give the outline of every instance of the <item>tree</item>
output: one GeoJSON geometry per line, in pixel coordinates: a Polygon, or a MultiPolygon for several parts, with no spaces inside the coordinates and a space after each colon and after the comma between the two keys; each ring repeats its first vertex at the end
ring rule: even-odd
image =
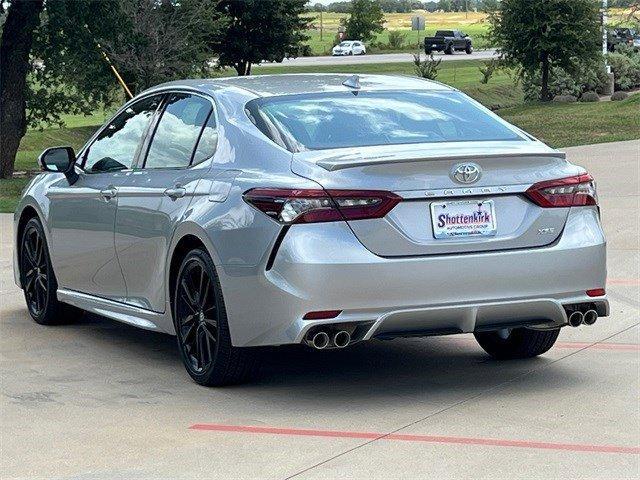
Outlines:
{"type": "Polygon", "coordinates": [[[587,60],[597,58],[600,53],[601,36],[598,4],[592,0],[502,0],[499,9],[489,15],[490,24],[489,35],[493,40],[503,61],[508,65],[518,68],[521,76],[527,75],[534,76],[538,71],[541,76],[540,100],[550,101],[549,84],[549,77],[552,66],[558,66],[569,72],[575,71],[580,64],[587,60]]]}
{"type": "Polygon", "coordinates": [[[499,8],[499,1],[497,0],[479,0],[477,7],[480,11],[487,13],[493,12],[499,8]]]}
{"type": "Polygon", "coordinates": [[[373,38],[375,34],[383,31],[384,16],[379,3],[374,0],[353,0],[350,6],[349,12],[349,16],[344,22],[346,38],[353,40],[368,41],[373,38]]]}
{"type": "Polygon", "coordinates": [[[232,66],[239,75],[250,75],[252,64],[268,61],[281,61],[288,56],[297,56],[303,42],[309,38],[304,33],[312,19],[301,15],[305,10],[306,0],[222,0],[218,6],[218,11],[229,19],[229,25],[223,36],[215,41],[214,47],[218,54],[218,65],[223,66],[232,66]]]}
{"type": "Polygon", "coordinates": [[[13,175],[15,156],[21,139],[29,126],[62,122],[61,115],[66,113],[87,114],[118,99],[119,86],[103,56],[105,50],[127,82],[135,91],[163,81],[201,73],[211,56],[213,41],[224,25],[215,0],[46,0],[4,0],[0,5],[4,12],[0,52],[0,177],[9,178],[13,175]]]}
{"type": "Polygon", "coordinates": [[[136,92],[167,81],[192,76],[201,76],[208,72],[212,54],[212,49],[217,39],[222,38],[227,19],[217,10],[218,0],[181,0],[177,2],[165,0],[158,4],[145,0],[119,0],[118,5],[123,24],[115,35],[102,39],[102,43],[110,59],[136,92]]]}
{"type": "Polygon", "coordinates": [[[43,8],[43,0],[14,0],[8,8],[0,40],[0,174],[0,178],[10,178],[13,174],[15,157],[21,140],[26,131],[27,123],[26,115],[27,77],[30,67],[29,56],[33,41],[34,32],[40,22],[40,14],[43,8]]]}

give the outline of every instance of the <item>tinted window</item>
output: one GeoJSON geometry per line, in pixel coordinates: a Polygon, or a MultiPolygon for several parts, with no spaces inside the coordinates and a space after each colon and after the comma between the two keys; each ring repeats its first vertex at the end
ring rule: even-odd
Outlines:
{"type": "Polygon", "coordinates": [[[216,150],[218,137],[215,116],[213,112],[211,112],[198,142],[193,159],[192,164],[197,164],[213,156],[216,150]]]}
{"type": "Polygon", "coordinates": [[[310,149],[323,149],[391,144],[472,141],[511,140],[523,140],[523,138],[459,92],[408,91],[382,92],[371,92],[363,91],[355,95],[349,92],[314,94],[266,98],[254,100],[247,105],[252,117],[263,133],[291,150],[310,149]]]}
{"type": "Polygon", "coordinates": [[[161,117],[152,140],[145,163],[145,168],[184,167],[190,165],[192,156],[201,131],[211,112],[212,108],[210,101],[198,96],[183,94],[172,94],[169,98],[165,109],[161,117]]]}
{"type": "Polygon", "coordinates": [[[160,101],[161,96],[155,96],[140,101],[130,106],[113,120],[100,134],[85,154],[84,169],[90,172],[100,172],[121,170],[131,168],[137,152],[141,145],[141,141],[146,131],[150,121],[160,101]]]}

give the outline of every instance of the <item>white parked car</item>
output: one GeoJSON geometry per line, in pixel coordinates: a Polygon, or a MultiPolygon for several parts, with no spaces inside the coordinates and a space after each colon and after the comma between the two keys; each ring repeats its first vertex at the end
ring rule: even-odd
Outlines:
{"type": "Polygon", "coordinates": [[[362,55],[366,54],[366,47],[362,42],[358,41],[344,41],[334,47],[332,51],[332,56],[349,55],[362,55]]]}

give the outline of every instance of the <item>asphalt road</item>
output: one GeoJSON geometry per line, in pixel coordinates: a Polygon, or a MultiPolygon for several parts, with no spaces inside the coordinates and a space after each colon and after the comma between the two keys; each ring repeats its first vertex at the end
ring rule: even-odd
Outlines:
{"type": "Polygon", "coordinates": [[[318,352],[292,347],[269,350],[261,377],[254,384],[211,390],[193,384],[184,371],[172,337],[145,332],[91,315],[78,324],[46,328],[29,320],[21,293],[12,283],[10,263],[12,228],[9,214],[0,216],[0,478],[5,479],[235,479],[244,478],[481,479],[638,479],[640,468],[639,340],[640,306],[639,184],[640,141],[567,149],[570,159],[587,167],[597,179],[608,241],[611,314],[591,327],[563,329],[557,346],[541,358],[499,363],[488,358],[469,335],[366,343],[340,351],[318,352]]]}
{"type": "MultiPolygon", "coordinates": [[[[390,53],[388,54],[372,54],[353,56],[328,56],[300,57],[288,59],[284,59],[282,63],[273,63],[265,62],[260,65],[264,67],[290,65],[288,66],[339,65],[364,64],[395,63],[409,62],[413,61],[413,55],[410,53],[390,53]]],[[[475,51],[471,56],[463,52],[457,52],[452,55],[446,55],[442,53],[434,52],[434,57],[441,58],[445,61],[467,60],[474,59],[489,59],[495,56],[495,50],[485,50],[483,51],[475,51]]],[[[426,55],[422,52],[423,57],[426,55]]]]}

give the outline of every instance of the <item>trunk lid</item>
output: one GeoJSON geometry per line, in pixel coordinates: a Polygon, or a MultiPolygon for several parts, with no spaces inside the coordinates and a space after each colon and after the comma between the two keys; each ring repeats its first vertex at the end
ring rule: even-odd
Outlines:
{"type": "Polygon", "coordinates": [[[476,252],[545,246],[556,240],[564,227],[569,208],[541,208],[524,196],[523,192],[533,183],[580,174],[584,170],[566,161],[564,154],[536,141],[504,141],[500,142],[467,142],[396,145],[300,152],[293,154],[291,169],[294,173],[317,182],[325,189],[389,190],[404,198],[385,218],[349,221],[349,225],[359,240],[368,249],[379,256],[404,256],[476,252]],[[476,209],[491,211],[493,228],[485,230],[486,235],[442,236],[442,212],[472,212],[476,209]],[[480,169],[481,177],[471,184],[465,184],[454,179],[454,171],[458,166],[470,164],[480,169]]]}

